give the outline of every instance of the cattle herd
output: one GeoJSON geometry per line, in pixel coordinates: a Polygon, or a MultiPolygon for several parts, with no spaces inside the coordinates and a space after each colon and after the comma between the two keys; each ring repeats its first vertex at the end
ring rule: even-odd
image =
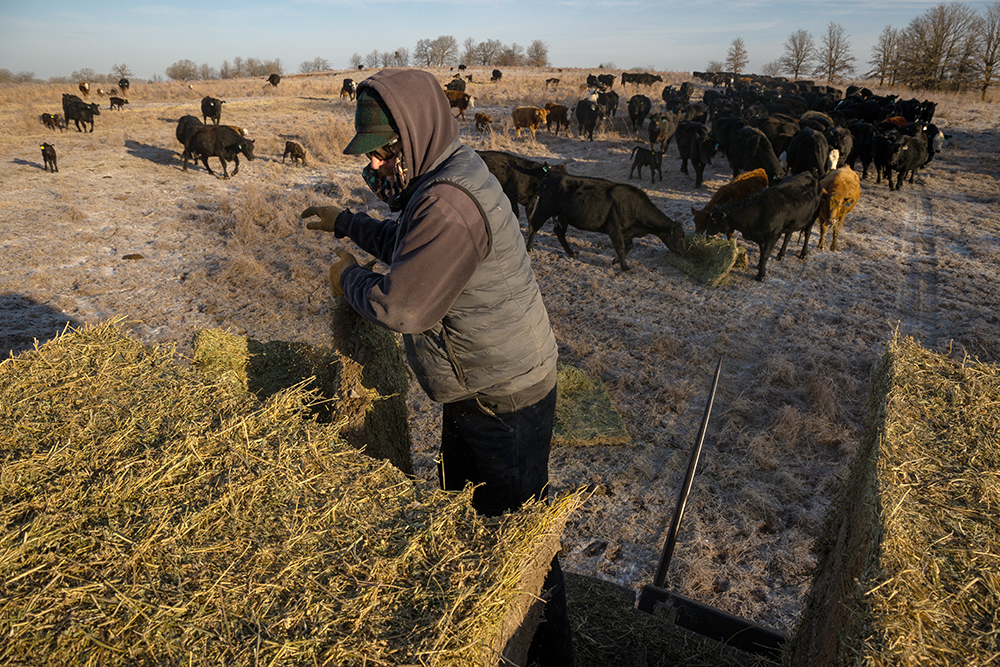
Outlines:
{"type": "MultiPolygon", "coordinates": [[[[860,198],[860,184],[873,169],[876,186],[884,179],[889,190],[898,190],[932,160],[946,136],[933,124],[934,102],[878,95],[865,88],[850,86],[843,90],[810,82],[750,76],[701,79],[712,84],[697,86],[689,81],[663,87],[656,103],[650,94],[663,77],[645,72],[621,72],[620,80],[611,74],[588,75],[578,88],[582,96],[573,107],[551,101],[542,106],[516,105],[510,110],[511,128],[519,140],[524,129],[533,137],[542,126],[557,136],[575,123],[578,137],[592,142],[598,126],[615,125],[621,98],[614,88],[627,92],[625,129],[646,142],[631,149],[629,181],[648,168],[651,184],[663,180],[662,163],[675,137],[683,175],[694,169],[693,188],[703,188],[705,167],[720,155],[727,160],[734,181],[722,186],[706,207],[693,213],[696,233],[734,235],[735,231],[759,246],[757,280],[765,279],[768,257],[781,239],[777,259],[783,258],[793,232],[803,232],[806,239],[799,256],[806,258],[812,227],[819,222],[819,250],[830,230],[830,249],[835,251],[844,218],[860,198]]],[[[528,246],[539,228],[550,219],[556,219],[555,233],[568,255],[574,254],[565,236],[569,227],[609,234],[621,269],[628,270],[626,256],[635,237],[650,234],[660,237],[674,253],[686,252],[682,225],[658,210],[639,187],[575,175],[510,153],[480,151],[502,184],[516,215],[524,205],[529,217],[528,246]]],[[[254,142],[242,127],[220,123],[226,101],[207,95],[200,102],[200,117],[185,114],[177,123],[176,138],[183,147],[182,168],[200,160],[210,175],[209,157],[220,160],[223,178],[229,178],[227,162],[234,162],[233,176],[239,172],[239,155],[253,161],[254,142]]],[[[70,93],[62,94],[63,115],[44,113],[40,119],[47,128],[65,130],[73,123],[79,132],[92,132],[101,106],[70,93]]],[[[466,90],[473,77],[462,68],[442,88],[459,120],[466,121],[466,110],[475,107],[475,97],[466,90]]],[[[305,166],[307,154],[300,144],[287,140],[282,158],[305,166]]],[[[492,115],[475,111],[474,126],[476,133],[495,132],[492,115]]],[[[54,145],[42,145],[46,171],[57,172],[54,145]]],[[[348,77],[341,82],[340,97],[356,98],[357,83],[348,77]]],[[[109,109],[123,111],[129,100],[112,94],[109,109]]],[[[556,90],[563,80],[549,77],[543,88],[556,90]]],[[[502,72],[494,69],[489,82],[501,82],[502,72]]],[[[118,82],[123,94],[130,89],[127,78],[118,82]]],[[[89,96],[90,84],[80,83],[79,92],[89,96]]],[[[281,78],[273,74],[267,82],[275,88],[281,78]]]]}
{"type": "MultiPolygon", "coordinates": [[[[824,249],[826,232],[830,231],[830,250],[835,250],[844,218],[860,199],[860,183],[874,168],[876,185],[884,178],[891,191],[913,182],[917,171],[928,164],[946,137],[933,123],[935,102],[876,95],[869,89],[851,86],[843,90],[810,82],[758,77],[721,78],[694,100],[695,84],[665,85],[660,94],[661,109],[640,89],[663,81],[658,74],[622,72],[620,83],[635,90],[626,103],[628,118],[625,128],[649,142],[631,149],[630,181],[648,167],[651,183],[662,177],[662,161],[675,137],[682,172],[687,176],[689,162],[695,172],[693,188],[703,187],[705,167],[718,155],[725,156],[734,180],[719,189],[729,194],[694,213],[697,233],[734,235],[736,231],[759,248],[756,280],[765,280],[767,260],[780,240],[777,260],[783,258],[793,233],[801,232],[806,239],[798,256],[807,257],[812,227],[819,225],[818,249],[824,249]]],[[[555,233],[568,255],[574,254],[565,237],[568,227],[608,233],[616,254],[615,262],[628,271],[625,258],[634,238],[651,233],[661,238],[673,252],[685,252],[681,225],[659,212],[651,214],[652,202],[639,188],[570,174],[516,155],[491,151],[487,163],[503,185],[516,215],[520,204],[528,210],[529,242],[545,221],[555,218],[555,233]]],[[[512,127],[519,139],[523,128],[535,132],[543,123],[551,133],[553,114],[557,112],[556,135],[574,113],[579,138],[593,141],[597,126],[614,125],[620,96],[612,90],[617,80],[612,74],[590,75],[579,88],[585,94],[573,108],[550,102],[541,107],[518,105],[511,110],[512,127]]],[[[477,122],[477,132],[493,129],[477,122]]],[[[558,84],[548,79],[545,88],[558,84]]]]}

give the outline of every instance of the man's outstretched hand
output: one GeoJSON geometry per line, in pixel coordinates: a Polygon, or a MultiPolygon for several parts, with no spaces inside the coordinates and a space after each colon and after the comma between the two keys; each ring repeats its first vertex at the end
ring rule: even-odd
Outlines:
{"type": "Polygon", "coordinates": [[[344,209],[337,206],[327,205],[329,206],[311,206],[302,211],[300,218],[306,218],[318,216],[320,220],[315,220],[311,221],[306,224],[307,229],[331,232],[335,232],[335,225],[337,218],[344,209]]]}

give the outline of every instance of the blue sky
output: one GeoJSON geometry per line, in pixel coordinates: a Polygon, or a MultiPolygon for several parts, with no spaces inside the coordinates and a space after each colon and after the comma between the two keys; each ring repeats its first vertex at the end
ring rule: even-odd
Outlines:
{"type": "MultiPolygon", "coordinates": [[[[136,78],[164,77],[166,67],[182,59],[216,68],[236,57],[280,60],[286,73],[298,72],[300,64],[322,56],[336,69],[347,69],[351,55],[407,48],[411,53],[418,40],[450,35],[461,45],[470,37],[477,42],[493,39],[526,47],[536,39],[547,44],[552,66],[592,69],[605,62],[620,68],[650,68],[669,71],[704,70],[710,60],[723,61],[734,38],[742,37],[750,57],[749,72],[781,56],[787,36],[802,28],[812,33],[817,43],[831,21],[843,25],[859,70],[866,71],[872,48],[884,26],[903,28],[939,1],[852,0],[779,2],[707,0],[667,3],[642,0],[546,0],[540,3],[517,0],[399,2],[374,0],[351,2],[328,0],[217,2],[208,0],[155,3],[49,0],[0,0],[0,66],[15,73],[32,72],[39,79],[68,75],[84,67],[106,75],[115,64],[127,63],[136,78]]],[[[988,3],[968,2],[969,7],[979,11],[988,3]]]]}

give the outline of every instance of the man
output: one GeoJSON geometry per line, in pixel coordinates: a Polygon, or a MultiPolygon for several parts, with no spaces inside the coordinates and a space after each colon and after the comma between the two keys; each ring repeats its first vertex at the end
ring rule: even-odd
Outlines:
{"type": "MultiPolygon", "coordinates": [[[[381,220],[332,206],[306,208],[301,217],[320,217],[306,228],[334,232],[338,238],[346,237],[390,267],[384,275],[358,265],[351,253],[339,248],[329,273],[330,286],[366,319],[403,334],[407,360],[423,389],[443,407],[441,454],[438,469],[441,487],[458,491],[468,483],[477,484],[472,503],[480,514],[496,515],[515,510],[529,498],[544,498],[547,492],[549,451],[555,407],[557,346],[515,216],[500,185],[477,153],[458,139],[459,129],[441,85],[427,71],[385,69],[357,85],[356,135],[343,153],[368,156],[362,175],[368,186],[400,216],[395,220],[381,220]]],[[[544,585],[547,599],[543,620],[529,650],[529,663],[540,665],[573,665],[574,661],[562,573],[555,558],[544,585]]]]}

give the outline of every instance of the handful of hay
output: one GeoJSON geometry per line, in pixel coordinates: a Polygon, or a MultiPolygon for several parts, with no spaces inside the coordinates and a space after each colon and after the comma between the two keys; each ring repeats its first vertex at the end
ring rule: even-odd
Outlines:
{"type": "Polygon", "coordinates": [[[708,238],[701,234],[693,233],[686,235],[690,250],[684,255],[669,253],[666,258],[674,266],[697,280],[713,287],[720,285],[733,268],[746,268],[748,264],[746,249],[736,244],[735,240],[718,237],[708,238]]]}
{"type": "Polygon", "coordinates": [[[913,339],[898,337],[891,342],[873,377],[862,445],[820,543],[821,558],[803,618],[793,638],[789,664],[941,665],[994,665],[1000,653],[1000,412],[1000,368],[967,360],[957,361],[921,348],[913,339]]]}
{"type": "Polygon", "coordinates": [[[495,664],[515,636],[527,605],[534,601],[568,514],[580,503],[578,494],[527,506],[520,512],[491,520],[477,516],[471,506],[471,490],[458,494],[424,491],[391,464],[366,457],[340,440],[336,427],[305,418],[314,395],[297,388],[279,392],[263,403],[233,388],[232,378],[209,377],[175,364],[170,351],[145,347],[110,322],[69,333],[0,365],[0,571],[0,663],[27,665],[101,664],[268,665],[472,665],[495,664]]]}

